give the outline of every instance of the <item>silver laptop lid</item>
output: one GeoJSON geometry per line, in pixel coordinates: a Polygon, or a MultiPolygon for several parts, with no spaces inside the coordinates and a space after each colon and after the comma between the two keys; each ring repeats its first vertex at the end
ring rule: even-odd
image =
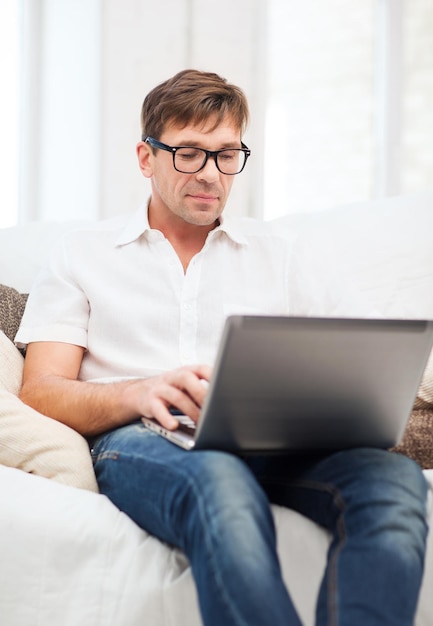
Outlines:
{"type": "Polygon", "coordinates": [[[357,446],[391,447],[401,439],[433,342],[433,325],[432,321],[306,318],[257,316],[233,316],[227,319],[211,383],[196,434],[195,448],[214,448],[243,451],[270,452],[334,449],[357,446]]]}

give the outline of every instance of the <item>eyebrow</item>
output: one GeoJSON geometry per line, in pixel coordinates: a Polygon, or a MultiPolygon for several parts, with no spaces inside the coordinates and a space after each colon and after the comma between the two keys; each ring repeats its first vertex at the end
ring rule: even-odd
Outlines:
{"type": "MultiPolygon", "coordinates": [[[[218,148],[218,150],[225,149],[241,149],[241,142],[227,142],[223,144],[222,143],[220,148],[218,148]]],[[[207,149],[200,145],[196,142],[192,141],[184,141],[186,142],[181,142],[177,143],[177,146],[194,147],[203,149],[207,149]]]]}

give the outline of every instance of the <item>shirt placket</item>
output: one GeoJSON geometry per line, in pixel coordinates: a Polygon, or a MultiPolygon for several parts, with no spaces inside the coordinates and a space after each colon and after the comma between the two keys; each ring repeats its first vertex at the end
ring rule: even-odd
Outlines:
{"type": "Polygon", "coordinates": [[[179,350],[180,360],[182,365],[196,363],[197,359],[197,352],[196,348],[198,324],[198,294],[202,261],[200,253],[191,260],[184,278],[180,302],[180,319],[179,350]]]}

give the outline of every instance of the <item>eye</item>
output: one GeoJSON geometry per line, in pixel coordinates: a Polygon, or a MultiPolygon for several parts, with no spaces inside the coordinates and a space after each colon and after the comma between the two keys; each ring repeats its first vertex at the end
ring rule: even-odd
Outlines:
{"type": "Polygon", "coordinates": [[[185,161],[194,160],[203,158],[203,153],[200,149],[192,148],[182,148],[177,150],[176,155],[176,156],[185,161]]]}
{"type": "Polygon", "coordinates": [[[237,150],[224,150],[219,153],[219,158],[225,161],[229,162],[237,158],[238,156],[239,151],[237,150]]]}

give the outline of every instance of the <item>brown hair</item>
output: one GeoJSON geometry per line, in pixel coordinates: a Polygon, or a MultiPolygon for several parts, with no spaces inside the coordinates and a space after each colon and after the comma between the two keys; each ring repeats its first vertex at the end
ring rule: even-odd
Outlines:
{"type": "Polygon", "coordinates": [[[141,113],[141,126],[143,139],[149,135],[158,140],[166,127],[171,124],[185,126],[190,123],[199,124],[207,122],[211,117],[215,116],[215,128],[227,115],[231,117],[235,125],[239,128],[242,135],[246,128],[249,117],[248,105],[245,94],[240,88],[227,82],[227,80],[214,73],[188,69],[180,72],[151,90],[143,102],[141,113]]]}

